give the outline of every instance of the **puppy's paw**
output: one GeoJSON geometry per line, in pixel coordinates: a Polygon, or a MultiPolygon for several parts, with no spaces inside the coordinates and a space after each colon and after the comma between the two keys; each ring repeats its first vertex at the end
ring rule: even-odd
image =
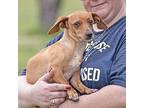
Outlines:
{"type": "Polygon", "coordinates": [[[69,90],[68,92],[67,90],[68,98],[73,101],[78,101],[79,100],[78,93],[74,90],[69,90]]]}

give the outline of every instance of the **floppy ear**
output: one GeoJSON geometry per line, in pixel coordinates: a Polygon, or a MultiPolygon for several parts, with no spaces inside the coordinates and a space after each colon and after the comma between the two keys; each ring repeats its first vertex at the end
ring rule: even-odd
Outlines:
{"type": "Polygon", "coordinates": [[[68,26],[66,22],[68,21],[68,17],[62,16],[58,18],[56,22],[50,29],[48,32],[49,35],[53,33],[58,32],[60,30],[60,26],[62,28],[66,28],[68,26]]]}
{"type": "Polygon", "coordinates": [[[107,26],[101,18],[95,13],[91,13],[94,20],[94,23],[97,23],[97,27],[100,29],[106,29],[107,27],[107,26]]]}

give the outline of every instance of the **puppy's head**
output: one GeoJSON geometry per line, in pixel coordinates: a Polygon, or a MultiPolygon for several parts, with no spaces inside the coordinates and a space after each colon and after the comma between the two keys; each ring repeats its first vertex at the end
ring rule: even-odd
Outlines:
{"type": "Polygon", "coordinates": [[[69,36],[75,40],[78,41],[87,41],[92,39],[93,37],[93,24],[97,24],[97,28],[100,29],[106,29],[107,27],[105,23],[103,21],[97,14],[89,12],[83,11],[79,11],[75,12],[69,15],[70,16],[65,16],[59,17],[55,24],[53,26],[48,32],[48,34],[51,34],[56,32],[60,30],[60,28],[65,28],[67,30],[68,36],[69,36]]]}

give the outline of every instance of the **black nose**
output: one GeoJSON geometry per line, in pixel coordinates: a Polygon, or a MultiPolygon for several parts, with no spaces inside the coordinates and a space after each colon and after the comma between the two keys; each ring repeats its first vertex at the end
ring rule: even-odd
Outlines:
{"type": "Polygon", "coordinates": [[[93,34],[91,31],[87,31],[86,33],[87,39],[91,39],[93,34]]]}

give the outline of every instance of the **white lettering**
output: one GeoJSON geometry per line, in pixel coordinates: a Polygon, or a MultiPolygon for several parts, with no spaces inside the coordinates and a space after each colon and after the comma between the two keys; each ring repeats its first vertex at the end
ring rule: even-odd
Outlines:
{"type": "Polygon", "coordinates": [[[97,49],[101,49],[102,47],[106,45],[106,43],[104,42],[99,43],[96,47],[97,49]]]}
{"type": "Polygon", "coordinates": [[[93,47],[97,49],[101,52],[107,48],[110,48],[110,45],[106,44],[105,42],[101,42],[101,44],[100,42],[97,46],[93,47]]]}
{"type": "Polygon", "coordinates": [[[100,69],[94,69],[93,76],[93,81],[99,81],[100,75],[100,69]]]}
{"type": "Polygon", "coordinates": [[[86,68],[81,68],[81,75],[82,81],[88,80],[89,81],[99,81],[100,77],[100,69],[96,68],[88,68],[84,67],[86,68]]]}
{"type": "Polygon", "coordinates": [[[87,68],[86,67],[81,69],[81,73],[82,81],[85,81],[87,79],[87,75],[86,75],[85,71],[87,71],[87,68]]]}
{"type": "Polygon", "coordinates": [[[93,68],[88,68],[88,73],[87,77],[88,75],[88,80],[91,81],[92,81],[92,78],[93,68]],[[90,79],[90,77],[91,77],[91,78],[90,79]]]}

